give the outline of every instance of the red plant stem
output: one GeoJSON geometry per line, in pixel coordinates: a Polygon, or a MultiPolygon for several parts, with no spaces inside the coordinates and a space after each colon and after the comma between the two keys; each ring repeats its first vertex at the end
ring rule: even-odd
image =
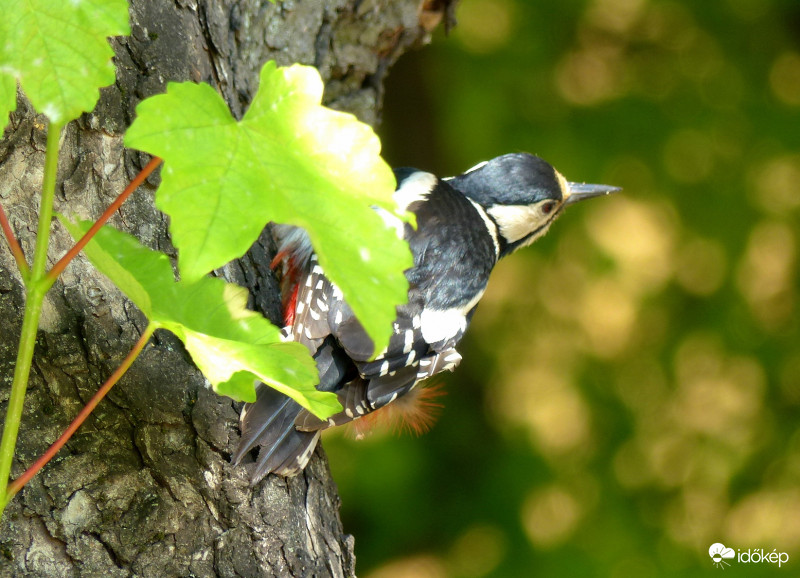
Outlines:
{"type": "Polygon", "coordinates": [[[23,277],[27,277],[30,270],[27,263],[22,249],[14,234],[3,208],[0,205],[0,225],[2,228],[18,267],[23,277]]]}
{"type": "Polygon", "coordinates": [[[47,464],[66,443],[103,398],[124,374],[141,352],[149,340],[156,327],[151,324],[145,330],[128,355],[86,405],[62,434],[38,460],[33,464],[18,478],[8,485],[6,500],[9,501],[35,474],[47,464]]]}
{"type": "Polygon", "coordinates": [[[76,256],[127,199],[162,162],[162,159],[158,157],[153,157],[128,185],[125,189],[109,207],[105,211],[89,230],[85,234],[53,267],[47,274],[47,278],[53,283],[63,271],[72,259],[76,256]]]}

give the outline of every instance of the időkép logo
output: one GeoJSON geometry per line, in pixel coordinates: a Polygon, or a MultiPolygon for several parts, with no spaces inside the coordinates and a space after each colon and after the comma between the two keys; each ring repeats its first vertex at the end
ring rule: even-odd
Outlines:
{"type": "Polygon", "coordinates": [[[748,549],[745,551],[738,549],[735,551],[721,543],[713,543],[709,549],[709,554],[715,567],[724,569],[726,566],[730,566],[732,561],[749,564],[753,563],[758,564],[764,563],[771,564],[776,564],[779,568],[789,560],[789,555],[785,552],[778,552],[777,549],[765,552],[763,548],[759,549],[748,549]]]}

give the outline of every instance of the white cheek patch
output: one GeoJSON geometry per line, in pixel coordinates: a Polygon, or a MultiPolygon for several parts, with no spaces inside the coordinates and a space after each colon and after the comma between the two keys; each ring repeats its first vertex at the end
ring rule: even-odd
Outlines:
{"type": "Polygon", "coordinates": [[[545,235],[548,231],[552,221],[544,226],[538,231],[536,235],[531,236],[523,243],[516,248],[523,248],[529,246],[534,242],[545,235]]]}
{"type": "Polygon", "coordinates": [[[548,220],[547,215],[543,215],[540,208],[542,203],[551,202],[549,199],[532,205],[494,205],[486,211],[496,221],[500,234],[510,243],[514,243],[542,227],[548,220]]]}

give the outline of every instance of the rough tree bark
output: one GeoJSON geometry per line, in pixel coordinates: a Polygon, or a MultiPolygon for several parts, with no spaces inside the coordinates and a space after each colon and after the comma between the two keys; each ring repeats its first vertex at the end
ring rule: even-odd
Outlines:
{"type": "MultiPolygon", "coordinates": [[[[354,574],[353,538],[344,533],[338,514],[338,495],[321,450],[303,474],[288,480],[272,476],[250,488],[246,469],[230,467],[229,457],[238,440],[238,406],[208,390],[176,337],[159,331],[138,360],[62,452],[10,503],[0,527],[0,576],[348,576],[354,574]]],[[[260,66],[270,58],[282,65],[298,62],[316,65],[326,81],[326,103],[374,124],[379,110],[383,75],[400,52],[425,39],[442,1],[397,0],[282,1],[276,6],[264,0],[131,0],[132,36],[115,40],[117,84],[102,90],[98,107],[64,129],[58,175],[56,211],[95,219],[147,161],[143,154],[124,149],[121,138],[139,100],[164,90],[166,81],[205,81],[216,87],[239,118],[254,94],[260,66]]],[[[128,352],[146,324],[143,316],[81,257],[71,265],[47,297],[34,360],[13,475],[18,476],[59,434],[128,352]]],[[[28,256],[32,254],[43,163],[46,119],[35,114],[23,97],[0,144],[0,199],[28,256]]],[[[23,287],[5,242],[0,247],[0,409],[4,416],[22,315],[23,287]]],[[[155,176],[121,208],[111,224],[134,234],[148,246],[174,254],[167,236],[165,218],[154,209],[155,176]]],[[[279,316],[277,289],[269,268],[269,245],[265,236],[249,255],[226,268],[222,274],[251,288],[254,305],[274,320],[279,316]]],[[[54,222],[50,264],[72,244],[64,229],[54,222]]]]}

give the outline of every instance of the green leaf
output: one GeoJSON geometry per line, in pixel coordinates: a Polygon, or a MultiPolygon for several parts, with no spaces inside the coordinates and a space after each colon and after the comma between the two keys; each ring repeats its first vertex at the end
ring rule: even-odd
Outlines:
{"type": "Polygon", "coordinates": [[[388,342],[396,305],[406,301],[408,286],[403,272],[413,264],[409,249],[370,207],[377,206],[395,212],[392,195],[396,184],[392,171],[379,155],[381,143],[371,128],[349,115],[320,106],[324,84],[315,68],[298,65],[278,69],[273,61],[262,67],[259,90],[241,123],[232,117],[223,99],[208,85],[169,83],[166,94],[150,98],[137,105],[137,118],[125,136],[125,144],[163,158],[162,183],[156,197],[157,206],[171,217],[171,232],[179,253],[179,265],[182,277],[193,280],[245,253],[269,221],[302,226],[309,234],[324,270],[341,291],[380,351],[388,342]]]}
{"type": "Polygon", "coordinates": [[[0,118],[5,119],[14,106],[9,97],[9,92],[15,92],[15,79],[19,80],[23,90],[38,111],[47,115],[52,122],[64,123],[79,116],[83,112],[93,109],[99,97],[99,88],[114,82],[113,52],[107,40],[108,36],[129,34],[128,3],[124,0],[0,0],[0,67],[0,118]]]}
{"type": "MultiPolygon", "coordinates": [[[[293,342],[282,342],[279,330],[259,314],[247,309],[247,290],[218,278],[203,277],[194,282],[176,281],[168,257],[143,246],[133,237],[107,226],[102,228],[84,250],[91,262],[117,285],[142,311],[151,323],[174,333],[182,340],[193,359],[217,392],[238,400],[255,401],[254,385],[257,380],[266,383],[290,397],[323,419],[342,409],[334,394],[317,391],[318,374],[313,360],[304,346],[293,342]]],[[[91,222],[81,221],[76,224],[63,217],[58,217],[74,238],[80,238],[91,226],[91,222]]]]}

